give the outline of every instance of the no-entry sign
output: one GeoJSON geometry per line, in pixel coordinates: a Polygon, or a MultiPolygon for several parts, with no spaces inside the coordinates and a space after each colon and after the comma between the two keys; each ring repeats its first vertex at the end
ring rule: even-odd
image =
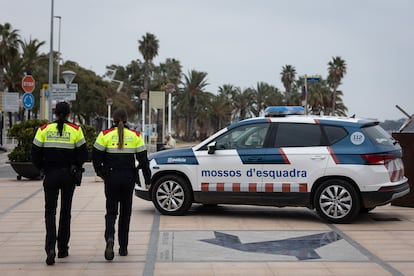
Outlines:
{"type": "Polygon", "coordinates": [[[35,86],[35,82],[34,78],[30,75],[27,75],[23,77],[22,82],[22,87],[24,91],[28,93],[32,93],[34,90],[35,86]]]}

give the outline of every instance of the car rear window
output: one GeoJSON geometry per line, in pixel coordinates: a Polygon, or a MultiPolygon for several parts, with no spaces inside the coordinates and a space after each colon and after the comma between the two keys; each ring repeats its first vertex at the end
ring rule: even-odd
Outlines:
{"type": "Polygon", "coordinates": [[[364,131],[369,137],[373,143],[381,145],[393,145],[395,141],[393,137],[380,126],[378,125],[374,125],[376,126],[371,126],[363,128],[364,131]]]}

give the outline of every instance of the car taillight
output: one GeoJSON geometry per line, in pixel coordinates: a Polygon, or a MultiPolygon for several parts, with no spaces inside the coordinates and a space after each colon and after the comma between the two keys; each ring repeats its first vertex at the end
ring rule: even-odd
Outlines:
{"type": "Polygon", "coordinates": [[[390,154],[386,154],[380,153],[382,154],[363,154],[362,156],[366,161],[368,165],[383,165],[391,161],[395,158],[394,155],[390,154]]]}

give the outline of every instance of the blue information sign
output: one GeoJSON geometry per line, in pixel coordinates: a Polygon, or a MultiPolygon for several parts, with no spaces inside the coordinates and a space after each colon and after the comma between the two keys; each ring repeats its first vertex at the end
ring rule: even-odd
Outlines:
{"type": "Polygon", "coordinates": [[[32,93],[24,93],[22,97],[22,104],[25,109],[32,109],[34,105],[35,99],[32,93]]]}
{"type": "Polygon", "coordinates": [[[309,77],[305,80],[309,83],[319,82],[320,80],[320,78],[318,77],[309,77]]]}

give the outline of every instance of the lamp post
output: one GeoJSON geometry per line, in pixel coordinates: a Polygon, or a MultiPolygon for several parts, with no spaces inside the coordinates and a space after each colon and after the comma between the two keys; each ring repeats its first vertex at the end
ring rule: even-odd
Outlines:
{"type": "Polygon", "coordinates": [[[166,86],[166,91],[168,95],[168,134],[171,135],[171,127],[172,113],[171,106],[172,106],[171,102],[172,94],[175,90],[175,85],[172,83],[168,83],[166,86]]]}
{"type": "Polygon", "coordinates": [[[111,106],[113,103],[113,102],[112,98],[108,98],[106,102],[108,107],[108,130],[111,126],[111,106]]]}
{"type": "Polygon", "coordinates": [[[58,43],[58,49],[57,66],[56,79],[56,83],[59,84],[60,65],[61,57],[60,58],[61,52],[60,48],[61,42],[61,16],[55,16],[53,17],[59,19],[59,26],[58,43]]]}
{"type": "Polygon", "coordinates": [[[146,101],[148,98],[148,94],[144,92],[141,92],[140,94],[140,98],[142,101],[142,132],[144,136],[144,140],[146,144],[147,142],[146,140],[147,138],[145,130],[145,111],[146,101]]]}
{"type": "Polygon", "coordinates": [[[54,0],[51,0],[51,23],[50,28],[51,26],[50,33],[50,45],[49,62],[49,66],[48,87],[49,91],[48,100],[48,113],[49,121],[53,121],[52,106],[52,102],[51,91],[53,88],[53,37],[54,25],[53,27],[54,19],[54,0]]]}

